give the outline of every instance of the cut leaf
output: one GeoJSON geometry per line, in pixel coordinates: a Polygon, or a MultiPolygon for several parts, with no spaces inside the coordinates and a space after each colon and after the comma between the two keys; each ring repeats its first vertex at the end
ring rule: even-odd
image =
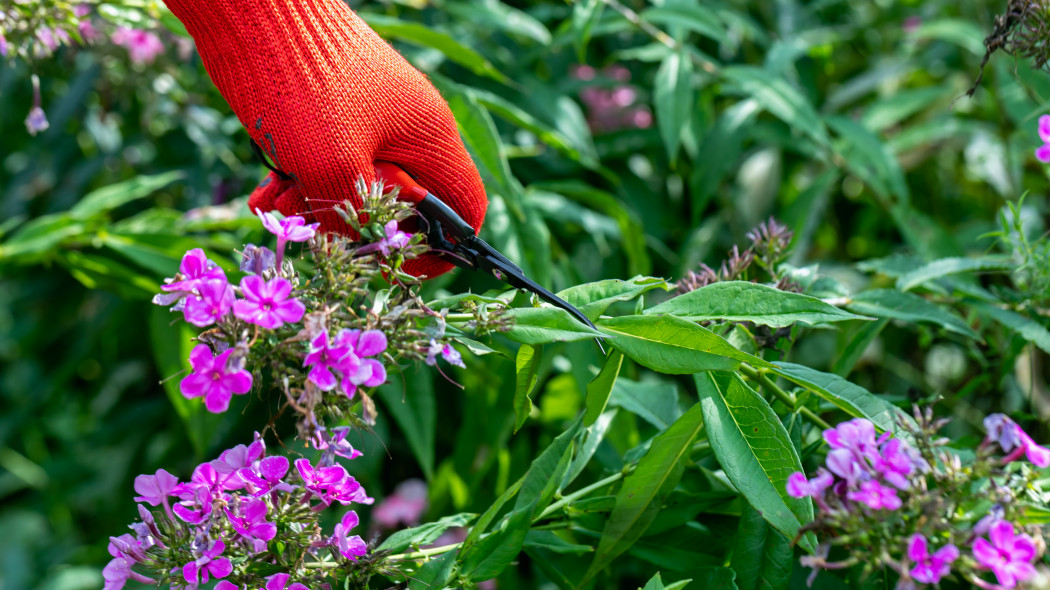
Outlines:
{"type": "Polygon", "coordinates": [[[514,322],[510,330],[505,333],[507,337],[523,344],[532,345],[538,345],[553,342],[565,342],[582,340],[597,337],[601,338],[602,334],[577,320],[564,309],[552,307],[540,307],[538,308],[515,308],[508,311],[505,317],[509,318],[514,322]]]}

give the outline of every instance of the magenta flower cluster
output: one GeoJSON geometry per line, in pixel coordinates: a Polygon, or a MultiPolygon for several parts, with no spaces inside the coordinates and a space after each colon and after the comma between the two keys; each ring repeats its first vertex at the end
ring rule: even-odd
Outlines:
{"type": "MultiPolygon", "coordinates": [[[[148,584],[168,578],[174,587],[197,588],[199,584],[232,577],[244,582],[241,586],[226,579],[215,588],[258,588],[251,565],[257,563],[269,572],[275,568],[274,555],[288,554],[292,563],[319,558],[324,550],[352,562],[367,554],[367,544],[358,536],[351,534],[359,519],[353,510],[346,513],[328,536],[318,533],[317,513],[333,504],[371,504],[373,500],[343,466],[334,462],[334,454],[327,453],[315,464],[305,457],[294,460],[294,467],[284,455],[266,456],[264,442],[258,438],[249,445],[239,445],[223,452],[218,459],[197,465],[188,481],[182,482],[162,468],[152,475],[139,475],[134,483],[141,521],[130,526],[132,533],[110,538],[109,550],[113,558],[104,570],[105,590],[119,590],[129,579],[148,584]],[[270,546],[280,531],[285,531],[279,547],[270,546]],[[163,508],[157,514],[145,505],[163,508]]],[[[287,586],[289,574],[277,573],[265,577],[265,587],[287,589],[303,587],[298,583],[287,586]]],[[[356,457],[361,454],[341,440],[340,456],[356,457]]]]}
{"type": "Polygon", "coordinates": [[[383,383],[386,379],[386,370],[381,362],[371,357],[381,354],[387,347],[387,340],[384,334],[377,330],[342,330],[334,338],[330,338],[327,330],[321,330],[311,342],[309,353],[304,360],[303,367],[311,367],[307,379],[323,391],[332,391],[338,386],[348,398],[353,398],[359,385],[373,387],[383,383]]]}
{"type": "Polygon", "coordinates": [[[900,439],[891,439],[888,432],[877,438],[874,426],[869,420],[855,419],[824,431],[823,436],[830,448],[825,464],[814,478],[808,481],[801,471],[790,475],[787,484],[787,492],[794,497],[812,497],[823,510],[851,510],[853,503],[874,510],[896,510],[903,505],[897,491],[907,490],[912,486],[909,477],[929,468],[919,454],[900,439]]]}
{"type": "MultiPolygon", "coordinates": [[[[862,419],[855,419],[823,432],[823,438],[830,448],[823,467],[809,480],[800,472],[792,473],[786,484],[786,492],[794,498],[813,498],[819,509],[821,519],[840,524],[851,522],[862,530],[868,530],[872,519],[884,521],[903,508],[909,494],[927,494],[929,485],[926,479],[931,472],[930,462],[918,451],[907,443],[886,433],[878,437],[872,422],[862,419]]],[[[902,547],[904,569],[900,570],[902,581],[909,580],[923,584],[937,584],[952,572],[953,564],[959,567],[969,567],[971,572],[992,572],[1001,588],[1013,588],[1035,576],[1034,563],[1040,552],[1034,539],[1005,519],[1002,507],[997,504],[993,511],[956,537],[942,534],[929,537],[916,531],[906,538],[906,547],[902,547]],[[956,562],[962,555],[962,548],[969,548],[972,559],[959,562],[971,565],[959,566],[956,562]],[[958,545],[949,541],[953,537],[958,545]]],[[[997,463],[1002,465],[1024,457],[1040,468],[1050,466],[1050,450],[1039,445],[1012,420],[1001,414],[992,414],[983,421],[988,434],[982,445],[983,450],[997,444],[1006,455],[997,463]]],[[[832,567],[821,559],[807,558],[808,562],[832,567]]],[[[978,578],[970,578],[983,587],[993,588],[978,578]]],[[[953,460],[946,456],[937,462],[953,460]]]]}

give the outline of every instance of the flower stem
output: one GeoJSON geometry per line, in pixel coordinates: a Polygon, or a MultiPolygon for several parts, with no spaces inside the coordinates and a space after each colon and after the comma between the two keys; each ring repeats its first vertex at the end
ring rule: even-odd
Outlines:
{"type": "MultiPolygon", "coordinates": [[[[757,370],[747,365],[741,365],[740,372],[749,378],[758,382],[767,391],[775,397],[790,407],[795,408],[797,401],[795,396],[779,387],[763,372],[757,370]]],[[[813,423],[825,429],[831,428],[832,426],[814,413],[813,411],[805,407],[800,407],[799,412],[813,423]]]]}

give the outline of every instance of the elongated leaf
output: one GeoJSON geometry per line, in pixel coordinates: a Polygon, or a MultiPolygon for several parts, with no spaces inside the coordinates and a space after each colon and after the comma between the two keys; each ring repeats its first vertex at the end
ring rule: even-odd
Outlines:
{"type": "Polygon", "coordinates": [[[562,489],[567,488],[582,472],[597,450],[617,414],[618,410],[614,408],[601,414],[595,422],[580,433],[576,446],[576,450],[562,483],[562,489]]]}
{"type": "Polygon", "coordinates": [[[619,379],[616,384],[609,401],[610,404],[624,409],[640,417],[661,431],[667,428],[681,416],[682,411],[679,406],[677,386],[673,383],[665,382],[641,382],[624,379],[619,379]]]}
{"type": "Polygon", "coordinates": [[[486,510],[478,519],[472,527],[461,547],[461,553],[467,551],[474,546],[498,515],[505,504],[519,492],[524,482],[524,477],[522,477],[504,491],[486,510]]]}
{"type": "Polygon", "coordinates": [[[804,96],[784,79],[770,74],[767,70],[752,66],[731,66],[722,70],[722,75],[773,115],[781,119],[792,129],[801,131],[822,146],[830,147],[830,141],[824,123],[814,108],[804,96]]]}
{"type": "Polygon", "coordinates": [[[9,239],[0,244],[0,262],[10,262],[22,264],[31,264],[49,256],[67,240],[82,236],[87,229],[84,224],[63,213],[42,216],[29,221],[16,230],[9,239]]]}
{"type": "Polygon", "coordinates": [[[661,508],[663,502],[680,480],[693,442],[703,426],[704,422],[700,404],[696,404],[664,432],[656,437],[635,470],[625,479],[616,499],[616,504],[604,528],[595,557],[584,579],[590,579],[604,568],[642,536],[661,508]]]}
{"type": "Polygon", "coordinates": [[[683,131],[687,127],[694,101],[695,93],[692,83],[692,61],[683,53],[678,52],[667,55],[656,74],[654,93],[654,106],[659,129],[669,156],[673,161],[676,157],[681,141],[683,131]]]}
{"type": "Polygon", "coordinates": [[[712,370],[734,370],[742,360],[756,366],[769,366],[766,361],[738,350],[722,338],[700,325],[674,316],[655,315],[627,316],[601,320],[598,327],[603,333],[615,337],[607,342],[638,363],[651,369],[668,374],[686,374],[712,370]]]}
{"type": "Polygon", "coordinates": [[[659,571],[651,578],[641,590],[675,590],[686,587],[687,584],[692,581],[691,579],[683,580],[675,582],[669,585],[665,585],[662,580],[659,571]]]}
{"type": "Polygon", "coordinates": [[[521,128],[529,131],[536,135],[539,140],[571,158],[592,169],[599,167],[597,155],[592,141],[580,143],[580,139],[568,136],[560,131],[549,126],[507,99],[487,91],[475,88],[471,88],[470,92],[475,96],[478,102],[494,114],[521,128]]]}
{"type": "Polygon", "coordinates": [[[440,52],[451,61],[463,66],[478,75],[488,77],[498,81],[505,81],[506,77],[480,54],[446,34],[421,24],[402,20],[389,16],[361,12],[361,16],[376,32],[385,37],[396,39],[403,42],[435,49],[440,52]]]}
{"type": "Polygon", "coordinates": [[[896,288],[902,291],[906,291],[932,280],[954,274],[979,271],[1006,271],[1015,267],[1012,262],[1005,258],[984,257],[980,258],[945,258],[933,261],[921,267],[906,273],[898,278],[896,288]]]}
{"type": "Polygon", "coordinates": [[[840,116],[829,116],[826,120],[840,137],[836,151],[842,155],[848,169],[870,186],[883,198],[892,195],[905,200],[909,199],[910,195],[901,166],[891,148],[873,133],[852,119],[840,116]]]}
{"type": "Polygon", "coordinates": [[[527,419],[533,406],[530,396],[537,383],[541,348],[537,348],[527,345],[523,345],[519,348],[516,358],[516,386],[513,406],[516,415],[515,432],[520,429],[527,419]]]}
{"type": "Polygon", "coordinates": [[[404,382],[396,378],[377,389],[377,395],[382,401],[386,409],[398,425],[427,480],[432,479],[434,474],[437,415],[437,406],[431,373],[422,369],[409,367],[403,372],[404,382]]]}
{"type": "Polygon", "coordinates": [[[554,494],[560,490],[562,479],[568,468],[572,453],[572,442],[581,427],[581,420],[576,420],[568,429],[563,432],[533,461],[525,475],[523,483],[515,504],[515,509],[531,507],[535,517],[546,508],[554,494]]]}
{"type": "Polygon", "coordinates": [[[783,362],[776,362],[773,372],[808,389],[827,401],[838,407],[853,417],[869,419],[881,432],[896,432],[898,428],[895,421],[895,417],[907,418],[905,413],[880,397],[857,385],[837,375],[826,373],[798,364],[783,362]]]}
{"type": "Polygon", "coordinates": [[[647,9],[640,14],[642,20],[665,26],[684,28],[724,44],[731,44],[725,32],[727,28],[714,10],[699,3],[690,3],[655,7],[647,9]]]}
{"type": "Polygon", "coordinates": [[[812,324],[868,318],[850,313],[810,296],[778,290],[772,287],[744,281],[730,281],[714,283],[673,298],[645,311],[644,314],[669,314],[696,321],[718,320],[733,321],[746,321],[773,327],[785,327],[797,322],[812,324]]]}
{"type": "Polygon", "coordinates": [[[1035,345],[1044,351],[1050,353],[1050,331],[1032,319],[1014,312],[983,303],[977,303],[974,307],[995,321],[1015,332],[1025,340],[1035,345]]]}
{"type": "Polygon", "coordinates": [[[738,590],[781,590],[788,587],[794,559],[791,541],[768,525],[760,513],[750,506],[745,506],[742,513],[733,551],[731,565],[737,573],[736,582],[738,590]]]}
{"type": "Polygon", "coordinates": [[[597,337],[603,337],[601,333],[581,323],[563,309],[552,307],[541,307],[537,308],[515,308],[508,311],[506,315],[514,322],[510,330],[505,333],[509,338],[518,342],[529,345],[539,345],[552,342],[565,342],[581,340],[597,337]]]}
{"type": "Polygon", "coordinates": [[[867,349],[889,323],[889,319],[882,319],[877,321],[864,324],[850,339],[842,349],[840,356],[834,362],[831,372],[845,378],[852,370],[867,349]]]}
{"type": "Polygon", "coordinates": [[[583,420],[583,425],[587,427],[591,426],[605,410],[621,367],[623,359],[623,354],[611,349],[599,373],[587,386],[586,405],[586,410],[583,420]]]}
{"type": "MultiPolygon", "coordinates": [[[[785,487],[789,474],[803,470],[797,453],[785,428],[766,400],[752,389],[735,373],[713,372],[695,375],[695,379],[706,426],[705,431],[714,453],[728,478],[747,500],[774,527],[789,538],[794,539],[802,525],[813,519],[813,508],[810,500],[794,498],[788,495],[785,487]]],[[[800,538],[799,545],[810,551],[814,549],[811,535],[800,538]]]]}
{"type": "Polygon", "coordinates": [[[162,188],[185,177],[184,173],[180,171],[174,171],[150,176],[141,176],[122,182],[106,186],[91,192],[85,196],[69,210],[69,214],[76,219],[83,220],[91,218],[133,201],[147,197],[162,188]]]}
{"type": "Polygon", "coordinates": [[[475,582],[487,580],[499,575],[521,553],[532,519],[532,511],[530,506],[513,510],[500,523],[498,528],[479,540],[472,548],[461,550],[460,565],[461,575],[467,579],[475,582]]]}
{"type": "Polygon", "coordinates": [[[916,323],[928,323],[941,326],[947,330],[975,339],[979,339],[979,335],[971,329],[964,320],[943,307],[936,305],[917,295],[893,289],[879,289],[860,293],[852,297],[847,307],[857,312],[880,318],[887,318],[916,323]]]}
{"type": "Polygon", "coordinates": [[[588,545],[582,545],[568,542],[557,536],[554,532],[545,530],[531,530],[527,533],[524,546],[527,548],[543,548],[559,554],[571,554],[576,555],[593,552],[594,548],[588,545]]]}
{"type": "Polygon", "coordinates": [[[668,290],[669,286],[665,280],[653,277],[644,277],[638,276],[626,281],[617,279],[612,279],[578,285],[559,292],[558,296],[578,309],[594,322],[611,305],[616,302],[632,300],[651,290],[657,289],[668,290]]]}
{"type": "Polygon", "coordinates": [[[457,551],[449,551],[423,564],[409,579],[407,590],[436,590],[445,588],[451,576],[456,561],[457,551]]]}
{"type": "Polygon", "coordinates": [[[572,25],[577,55],[577,60],[581,63],[587,63],[586,50],[590,40],[594,26],[599,21],[605,5],[601,0],[582,0],[573,4],[572,25]]]}
{"type": "Polygon", "coordinates": [[[396,553],[404,551],[413,546],[427,545],[434,542],[439,537],[449,528],[466,526],[476,518],[478,514],[461,513],[441,518],[437,521],[428,523],[412,528],[399,531],[388,537],[377,549],[396,553]]]}

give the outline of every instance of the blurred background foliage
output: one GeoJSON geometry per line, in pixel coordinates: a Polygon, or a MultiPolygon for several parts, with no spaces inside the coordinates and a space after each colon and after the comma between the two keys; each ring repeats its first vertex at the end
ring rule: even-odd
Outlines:
{"type": "MultiPolygon", "coordinates": [[[[951,307],[960,294],[1008,305],[1046,324],[1048,259],[1042,240],[1047,216],[1047,167],[1035,159],[1038,116],[1048,112],[1050,77],[1021,60],[994,55],[973,98],[963,96],[978,74],[987,32],[1004,2],[786,0],[506,2],[491,0],[351,2],[352,6],[435,82],[449,101],[493,199],[482,235],[554,291],[584,282],[644,274],[676,280],[703,262],[716,268],[733,244],[746,244],[745,232],[772,215],[796,232],[790,262],[809,293],[831,298],[900,285],[897,279],[933,260],[952,256],[984,261],[921,288],[924,299],[951,307]]],[[[185,337],[149,299],[186,250],[200,244],[213,259],[233,266],[233,249],[263,235],[243,203],[262,173],[242,129],[210,81],[179,26],[158,2],[92,3],[85,16],[74,17],[69,3],[46,3],[32,22],[9,2],[1,24],[11,48],[0,69],[0,356],[0,585],[5,589],[98,587],[107,539],[135,517],[131,479],[161,467],[185,476],[195,463],[250,437],[274,412],[258,399],[215,419],[180,403],[175,388],[185,337]],[[164,48],[149,64],[112,40],[118,26],[155,33],[164,48]],[[32,75],[37,74],[49,129],[30,136],[23,121],[34,106],[32,75]],[[69,41],[45,51],[39,28],[72,30],[69,41]],[[78,19],[92,22],[94,37],[78,28],[78,19]]],[[[537,373],[536,407],[525,428],[513,435],[514,348],[500,339],[488,343],[501,354],[467,358],[468,369],[450,373],[461,389],[434,372],[409,368],[383,389],[377,431],[356,441],[367,455],[353,464],[354,474],[377,499],[410,476],[429,481],[429,516],[483,511],[578,412],[598,354],[589,343],[549,345],[537,373]]],[[[953,435],[971,435],[985,412],[996,409],[1047,417],[1046,330],[1035,323],[1026,329],[975,305],[960,307],[956,323],[923,317],[813,331],[790,354],[790,360],[840,374],[899,403],[943,397],[939,412],[955,417],[953,435]]],[[[655,568],[672,581],[724,563],[742,506],[697,480],[680,492],[709,495],[703,522],[655,527],[616,568],[617,583],[642,585],[655,568]],[[681,554],[650,549],[671,543],[681,554]]],[[[592,466],[592,481],[680,414],[690,390],[681,382],[627,366],[613,398],[621,408],[592,466]]],[[[500,577],[500,588],[537,587],[578,557],[539,550],[500,577]]],[[[429,297],[497,286],[454,272],[426,285],[429,297]]]]}

